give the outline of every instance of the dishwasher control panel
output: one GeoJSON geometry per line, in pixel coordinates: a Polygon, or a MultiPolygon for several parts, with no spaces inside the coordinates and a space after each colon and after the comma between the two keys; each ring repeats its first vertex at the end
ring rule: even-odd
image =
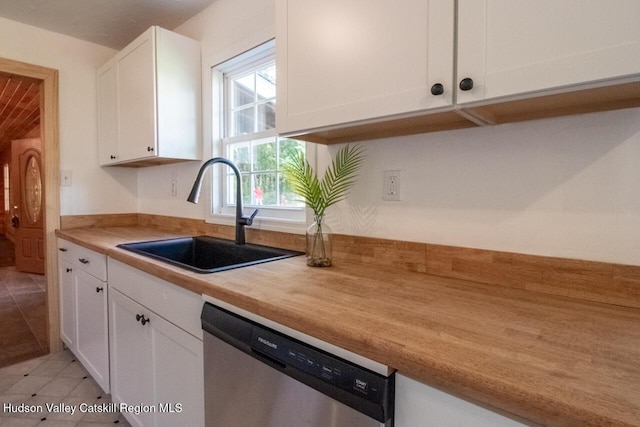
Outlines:
{"type": "Polygon", "coordinates": [[[322,378],[325,382],[329,382],[345,390],[356,392],[372,400],[385,399],[385,394],[387,378],[366,370],[322,351],[280,335],[261,328],[253,328],[251,347],[255,350],[281,362],[287,367],[293,367],[316,377],[322,378]]]}

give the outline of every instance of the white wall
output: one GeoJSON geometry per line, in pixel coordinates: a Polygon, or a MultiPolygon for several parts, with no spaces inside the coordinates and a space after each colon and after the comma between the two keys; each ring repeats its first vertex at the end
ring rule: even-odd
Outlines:
{"type": "MultiPolygon", "coordinates": [[[[633,264],[640,264],[640,108],[482,128],[419,135],[366,142],[367,159],[357,184],[347,202],[332,210],[331,224],[336,232],[377,237],[633,264]],[[388,169],[400,169],[402,173],[401,202],[382,201],[382,173],[388,169]]],[[[200,40],[203,48],[204,136],[206,147],[211,136],[209,67],[273,37],[273,0],[217,0],[212,6],[176,30],[181,33],[200,40]]],[[[166,166],[140,170],[138,180],[140,211],[205,219],[207,203],[193,206],[184,201],[199,164],[166,166]],[[181,194],[176,199],[169,196],[171,179],[178,179],[181,194]]],[[[335,152],[340,147],[322,147],[320,156],[335,152]]]]}
{"type": "Polygon", "coordinates": [[[61,215],[135,212],[137,208],[136,192],[137,174],[135,170],[126,169],[103,169],[98,166],[96,123],[96,92],[95,69],[116,53],[112,49],[12,21],[0,17],[0,57],[52,68],[59,70],[59,103],[60,169],[72,171],[72,187],[61,187],[61,215]]]}
{"type": "Polygon", "coordinates": [[[480,128],[420,135],[367,142],[367,161],[349,200],[336,211],[332,223],[334,231],[386,238],[501,250],[524,253],[617,262],[640,265],[640,108],[480,128]],[[382,171],[401,169],[401,202],[382,201],[382,171]]]}

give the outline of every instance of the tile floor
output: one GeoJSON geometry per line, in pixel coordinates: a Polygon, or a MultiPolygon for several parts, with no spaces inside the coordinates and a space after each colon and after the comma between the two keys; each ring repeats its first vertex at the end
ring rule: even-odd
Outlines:
{"type": "Polygon", "coordinates": [[[47,335],[46,280],[44,276],[19,272],[12,266],[5,266],[0,268],[0,367],[7,366],[25,360],[47,354],[48,350],[47,335]]]}
{"type": "Polygon", "coordinates": [[[119,412],[81,412],[81,403],[86,403],[90,408],[107,407],[110,402],[110,395],[104,393],[70,351],[65,351],[29,360],[0,369],[0,427],[76,427],[131,426],[119,412]],[[41,410],[29,413],[20,413],[8,409],[7,405],[13,404],[12,409],[23,403],[41,410]],[[74,414],[69,411],[56,412],[47,410],[47,404],[54,405],[62,403],[76,409],[74,414]]]}

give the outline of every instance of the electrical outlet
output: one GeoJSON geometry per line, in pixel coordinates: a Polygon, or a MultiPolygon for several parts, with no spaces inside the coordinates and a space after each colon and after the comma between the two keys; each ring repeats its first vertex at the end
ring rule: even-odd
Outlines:
{"type": "Polygon", "coordinates": [[[178,180],[175,179],[171,180],[171,196],[176,198],[178,190],[177,187],[177,181],[178,180]]]}
{"type": "Polygon", "coordinates": [[[400,194],[401,170],[388,170],[384,171],[383,180],[383,200],[390,201],[400,201],[400,194]]]}

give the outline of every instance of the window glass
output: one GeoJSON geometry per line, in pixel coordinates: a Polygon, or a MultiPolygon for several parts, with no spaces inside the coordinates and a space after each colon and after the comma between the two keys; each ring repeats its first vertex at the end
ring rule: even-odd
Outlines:
{"type": "Polygon", "coordinates": [[[276,94],[275,77],[275,63],[272,59],[266,64],[242,74],[229,74],[227,77],[231,100],[229,113],[232,118],[232,122],[226,135],[229,137],[259,132],[275,128],[275,98],[276,94]]]}
{"type": "MultiPolygon", "coordinates": [[[[283,138],[273,137],[238,143],[227,144],[227,157],[236,164],[241,171],[243,179],[243,203],[250,205],[256,205],[277,207],[302,208],[305,204],[293,192],[291,187],[282,174],[282,165],[300,152],[305,150],[305,142],[283,138]]],[[[232,173],[227,175],[228,187],[226,204],[235,205],[235,178],[232,173]]]]}

